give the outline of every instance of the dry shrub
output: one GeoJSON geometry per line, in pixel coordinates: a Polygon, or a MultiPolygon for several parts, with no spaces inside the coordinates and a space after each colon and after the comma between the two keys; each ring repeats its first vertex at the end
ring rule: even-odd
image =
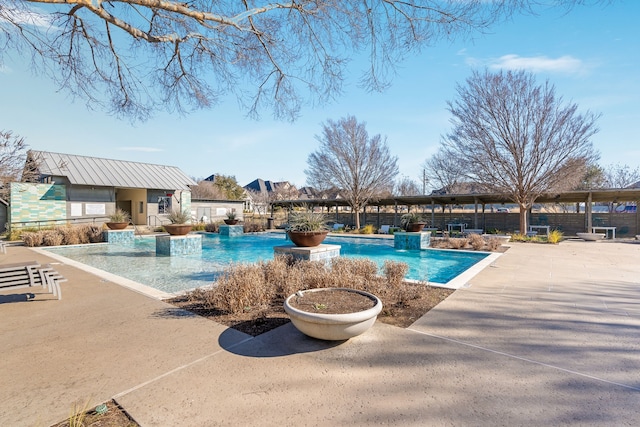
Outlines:
{"type": "Polygon", "coordinates": [[[102,227],[94,224],[86,224],[79,227],[80,233],[84,235],[86,240],[91,243],[98,243],[103,241],[103,232],[102,227]]]}
{"type": "Polygon", "coordinates": [[[62,227],[58,228],[59,232],[63,235],[63,245],[73,245],[80,244],[81,242],[80,234],[78,228],[69,226],[67,227],[62,227]]]}
{"type": "Polygon", "coordinates": [[[301,275],[299,279],[302,284],[302,286],[294,290],[305,289],[311,289],[327,287],[337,287],[341,280],[342,279],[331,274],[330,275],[326,265],[322,262],[315,261],[313,262],[300,261],[295,263],[291,266],[293,270],[292,273],[301,275]]]}
{"type": "Polygon", "coordinates": [[[263,263],[255,264],[237,264],[229,266],[218,278],[211,297],[216,308],[229,313],[238,313],[267,305],[272,301],[275,296],[275,291],[272,286],[266,282],[263,270],[263,263]]]}
{"type": "Polygon", "coordinates": [[[368,259],[336,258],[331,263],[300,261],[295,262],[289,257],[277,257],[272,260],[255,264],[238,264],[228,267],[218,278],[212,287],[193,290],[184,296],[190,301],[198,301],[209,308],[235,314],[277,303],[298,290],[326,287],[345,287],[367,291],[378,295],[381,299],[391,295],[401,301],[405,301],[414,298],[418,291],[415,287],[409,286],[403,283],[404,274],[409,270],[405,263],[389,262],[385,264],[385,276],[379,276],[377,265],[368,259]]]}
{"type": "Polygon", "coordinates": [[[258,222],[245,222],[243,225],[243,231],[246,232],[260,232],[265,231],[265,229],[264,225],[258,222]]]}
{"type": "Polygon", "coordinates": [[[22,233],[22,239],[27,247],[37,247],[42,245],[43,241],[44,233],[41,231],[36,231],[34,232],[26,232],[22,233]]]}
{"type": "Polygon", "coordinates": [[[42,231],[42,244],[45,246],[58,246],[62,244],[64,239],[62,234],[56,229],[50,230],[42,231]]]}
{"type": "Polygon", "coordinates": [[[200,288],[197,288],[193,290],[186,293],[185,297],[187,301],[201,303],[204,307],[208,309],[212,309],[216,307],[216,301],[215,294],[210,287],[204,287],[200,288]]]}
{"type": "Polygon", "coordinates": [[[470,244],[474,250],[482,250],[485,246],[485,240],[481,235],[477,234],[470,234],[468,238],[470,244]]]}
{"type": "Polygon", "coordinates": [[[467,246],[467,245],[469,241],[467,238],[451,238],[447,241],[449,242],[449,247],[452,249],[461,249],[467,246]]]}
{"type": "Polygon", "coordinates": [[[409,269],[408,264],[403,262],[391,261],[388,260],[384,262],[383,271],[385,277],[389,285],[395,287],[399,286],[403,282],[406,275],[409,269]]]}
{"type": "Polygon", "coordinates": [[[501,245],[501,240],[497,238],[493,237],[489,237],[486,242],[488,250],[494,252],[492,251],[497,251],[498,249],[501,245]]]}
{"type": "Polygon", "coordinates": [[[208,232],[217,233],[219,230],[219,224],[211,222],[204,225],[204,231],[208,232]]]}

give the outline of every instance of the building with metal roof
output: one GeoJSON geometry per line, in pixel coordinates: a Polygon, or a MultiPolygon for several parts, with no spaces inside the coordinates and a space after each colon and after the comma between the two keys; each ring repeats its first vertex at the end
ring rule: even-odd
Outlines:
{"type": "Polygon", "coordinates": [[[10,206],[10,219],[12,226],[26,226],[34,222],[80,222],[104,220],[118,208],[129,212],[133,223],[137,225],[161,225],[167,214],[174,210],[190,210],[191,200],[190,186],[198,184],[177,167],[144,163],[31,150],[28,154],[25,169],[37,177],[38,183],[12,183],[10,206]]]}

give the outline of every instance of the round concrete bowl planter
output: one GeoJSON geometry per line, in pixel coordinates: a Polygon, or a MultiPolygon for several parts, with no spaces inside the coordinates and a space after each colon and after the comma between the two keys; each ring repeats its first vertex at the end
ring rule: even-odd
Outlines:
{"type": "Polygon", "coordinates": [[[230,225],[234,225],[238,224],[239,220],[235,219],[224,219],[225,224],[230,225]]]}
{"type": "Polygon", "coordinates": [[[319,288],[317,289],[304,290],[290,296],[285,300],[284,309],[289,316],[294,326],[301,332],[308,336],[319,339],[326,340],[346,340],[359,335],[368,330],[375,322],[378,315],[382,309],[382,303],[379,298],[368,292],[346,288],[319,288]],[[330,314],[326,313],[305,311],[295,307],[291,304],[292,299],[309,292],[322,292],[328,290],[332,291],[351,292],[361,294],[371,299],[375,303],[372,307],[366,310],[342,314],[330,314]]]}
{"type": "Polygon", "coordinates": [[[170,234],[171,235],[181,236],[186,235],[192,230],[192,225],[190,224],[168,224],[163,226],[166,232],[170,234]]]}
{"type": "Polygon", "coordinates": [[[126,229],[129,224],[128,222],[107,222],[106,224],[109,229],[114,230],[121,230],[126,229]]]}
{"type": "Polygon", "coordinates": [[[583,240],[588,241],[597,241],[602,240],[606,237],[604,233],[582,233],[578,232],[580,233],[576,233],[577,237],[583,240]]]}
{"type": "Polygon", "coordinates": [[[289,230],[291,231],[287,231],[287,235],[293,244],[300,247],[312,247],[320,245],[324,240],[329,232],[325,230],[321,231],[311,231],[307,232],[297,231],[293,231],[289,230]]]}
{"type": "Polygon", "coordinates": [[[407,232],[421,232],[426,225],[426,223],[422,222],[413,222],[407,225],[407,232]]]}

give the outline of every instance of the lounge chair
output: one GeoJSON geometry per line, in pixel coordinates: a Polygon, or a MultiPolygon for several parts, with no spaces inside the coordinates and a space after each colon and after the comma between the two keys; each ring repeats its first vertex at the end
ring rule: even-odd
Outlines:
{"type": "Polygon", "coordinates": [[[9,290],[39,286],[46,287],[59,301],[61,298],[61,292],[59,283],[67,280],[49,265],[42,267],[35,261],[30,262],[14,264],[0,264],[0,290],[9,290]]]}
{"type": "Polygon", "coordinates": [[[333,231],[337,231],[342,229],[343,230],[345,229],[345,225],[340,223],[336,223],[334,224],[333,225],[333,231]]]}

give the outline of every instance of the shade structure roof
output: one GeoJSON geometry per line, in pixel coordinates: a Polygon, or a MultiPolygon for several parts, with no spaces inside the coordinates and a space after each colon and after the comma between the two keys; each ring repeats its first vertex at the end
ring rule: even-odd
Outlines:
{"type": "Polygon", "coordinates": [[[189,186],[198,184],[177,167],[136,162],[66,154],[32,150],[29,154],[36,162],[38,166],[38,172],[42,175],[65,177],[71,185],[82,185],[127,188],[137,188],[171,190],[189,190],[189,186]]]}
{"type": "MultiPolygon", "coordinates": [[[[453,194],[435,195],[401,196],[377,199],[369,202],[368,206],[417,205],[427,205],[431,204],[444,205],[498,204],[514,202],[507,194],[485,193],[487,194],[453,194]]],[[[640,188],[626,188],[624,189],[607,189],[587,190],[542,194],[536,199],[535,203],[579,203],[589,201],[589,195],[592,202],[619,202],[640,201],[640,188]]],[[[309,200],[286,200],[274,202],[274,205],[298,205],[304,203],[317,206],[348,206],[348,201],[344,199],[313,199],[309,200]]]]}

